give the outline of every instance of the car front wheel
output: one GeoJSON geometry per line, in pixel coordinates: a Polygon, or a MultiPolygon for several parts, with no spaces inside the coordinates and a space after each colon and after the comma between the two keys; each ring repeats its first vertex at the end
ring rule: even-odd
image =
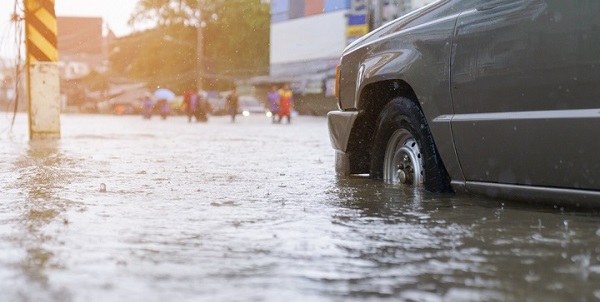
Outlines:
{"type": "Polygon", "coordinates": [[[414,187],[424,186],[426,190],[433,192],[450,192],[449,178],[437,151],[425,117],[416,103],[407,98],[399,97],[388,103],[380,114],[377,121],[377,130],[372,151],[371,176],[382,179],[387,182],[414,187]]]}

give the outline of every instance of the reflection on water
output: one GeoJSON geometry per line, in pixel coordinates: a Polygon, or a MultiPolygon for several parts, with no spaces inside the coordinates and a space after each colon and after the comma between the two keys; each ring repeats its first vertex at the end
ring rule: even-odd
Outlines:
{"type": "Polygon", "coordinates": [[[521,301],[529,299],[549,301],[600,299],[600,286],[596,282],[600,280],[600,231],[597,214],[569,212],[495,200],[489,200],[468,196],[436,195],[358,179],[351,179],[338,182],[337,194],[344,203],[344,213],[351,209],[350,214],[336,216],[334,221],[354,230],[353,237],[358,237],[361,245],[347,248],[350,253],[371,261],[378,273],[375,277],[359,282],[369,287],[382,282],[387,286],[377,292],[409,300],[428,301],[521,301]]]}
{"type": "MultiPolygon", "coordinates": [[[[60,150],[60,142],[53,140],[30,142],[25,153],[15,160],[13,170],[18,176],[15,183],[11,185],[12,189],[19,191],[24,198],[13,205],[13,210],[20,212],[20,226],[23,232],[15,240],[18,245],[22,247],[25,252],[24,258],[19,261],[19,266],[29,282],[45,288],[49,285],[49,278],[46,271],[50,268],[61,268],[63,265],[52,250],[47,247],[54,244],[57,239],[55,234],[51,229],[62,224],[68,224],[68,220],[65,216],[65,210],[73,203],[62,198],[61,194],[69,183],[75,180],[77,175],[72,172],[77,163],[63,154],[60,150]]],[[[59,297],[64,297],[64,293],[60,293],[59,297]]]]}
{"type": "Polygon", "coordinates": [[[323,118],[298,117],[292,125],[275,125],[258,117],[241,119],[232,125],[227,117],[213,117],[208,124],[188,124],[185,118],[145,121],[138,117],[65,116],[61,122],[64,128],[61,141],[32,143],[1,139],[0,167],[2,178],[0,204],[0,290],[7,301],[170,301],[174,300],[243,301],[529,301],[593,301],[600,298],[600,219],[596,214],[563,211],[459,195],[437,195],[410,189],[403,189],[365,178],[335,179],[332,155],[323,118]],[[106,192],[100,192],[100,184],[106,184],[106,192]]]}

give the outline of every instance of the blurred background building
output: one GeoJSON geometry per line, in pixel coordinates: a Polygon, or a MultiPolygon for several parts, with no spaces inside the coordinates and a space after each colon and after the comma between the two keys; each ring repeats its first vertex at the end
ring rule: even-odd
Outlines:
{"type": "Polygon", "coordinates": [[[105,69],[108,63],[108,44],[110,39],[115,39],[114,35],[110,31],[105,37],[103,34],[103,22],[102,18],[96,17],[61,17],[57,17],[58,39],[58,45],[60,60],[63,66],[62,70],[62,74],[66,79],[81,77],[87,75],[92,69],[101,70],[105,69]]]}
{"type": "Polygon", "coordinates": [[[306,114],[322,114],[337,107],[333,89],[334,84],[335,68],[345,47],[353,41],[372,30],[409,12],[432,2],[434,0],[271,0],[270,65],[270,76],[262,82],[289,82],[295,92],[298,110],[306,114]]]}
{"type": "Polygon", "coordinates": [[[109,48],[117,39],[101,17],[59,17],[57,19],[59,60],[62,104],[63,111],[72,112],[96,112],[102,110],[112,113],[114,105],[122,105],[128,108],[138,108],[140,98],[148,93],[148,89],[144,87],[144,83],[133,83],[129,81],[119,81],[120,79],[113,77],[109,80],[106,76],[109,66],[109,48]]]}
{"type": "Polygon", "coordinates": [[[108,29],[106,35],[104,35],[105,30],[103,19],[99,17],[58,17],[57,19],[58,39],[59,61],[59,69],[61,88],[62,107],[64,111],[80,111],[81,108],[93,103],[93,93],[91,88],[85,83],[85,79],[94,74],[100,74],[106,71],[108,64],[108,46],[111,40],[116,38],[108,29]]]}
{"type": "MultiPolygon", "coordinates": [[[[273,84],[290,83],[295,94],[297,110],[304,114],[323,114],[337,107],[333,89],[335,72],[341,53],[348,44],[381,25],[435,0],[264,0],[270,7],[270,30],[268,75],[255,77],[250,80],[246,77],[236,79],[240,93],[252,94],[262,99],[273,84]]],[[[109,66],[109,46],[117,40],[101,17],[61,17],[57,19],[60,78],[64,111],[93,112],[99,110],[98,106],[106,102],[109,106],[126,102],[134,104],[149,91],[143,84],[106,72],[109,66]]],[[[0,104],[5,111],[15,99],[14,86],[18,78],[14,77],[15,69],[8,62],[0,64],[0,104]]],[[[21,101],[18,105],[22,110],[27,101],[21,101]]]]}

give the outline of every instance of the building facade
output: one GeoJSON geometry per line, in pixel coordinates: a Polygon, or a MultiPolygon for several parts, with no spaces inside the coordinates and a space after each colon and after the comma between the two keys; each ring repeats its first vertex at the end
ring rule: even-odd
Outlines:
{"type": "Polygon", "coordinates": [[[335,69],[342,52],[346,46],[366,33],[415,9],[430,3],[435,0],[271,0],[270,67],[270,81],[289,82],[300,101],[299,111],[320,114],[336,108],[336,104],[333,92],[335,69]]]}
{"type": "Polygon", "coordinates": [[[97,92],[93,92],[83,83],[83,79],[91,73],[95,72],[99,74],[106,72],[108,65],[108,47],[110,43],[116,39],[113,33],[107,29],[106,25],[101,17],[68,17],[58,16],[57,19],[59,62],[58,61],[61,86],[62,109],[68,111],[80,111],[82,107],[88,105],[98,98],[104,98],[100,95],[96,96],[97,92]]]}

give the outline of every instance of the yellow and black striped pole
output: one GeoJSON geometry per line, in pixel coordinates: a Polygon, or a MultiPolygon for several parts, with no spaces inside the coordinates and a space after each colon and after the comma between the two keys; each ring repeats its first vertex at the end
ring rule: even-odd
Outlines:
{"type": "Polygon", "coordinates": [[[27,61],[28,89],[29,101],[29,127],[30,139],[60,138],[60,88],[58,62],[57,35],[57,25],[55,11],[55,0],[25,0],[25,6],[27,61]]]}

